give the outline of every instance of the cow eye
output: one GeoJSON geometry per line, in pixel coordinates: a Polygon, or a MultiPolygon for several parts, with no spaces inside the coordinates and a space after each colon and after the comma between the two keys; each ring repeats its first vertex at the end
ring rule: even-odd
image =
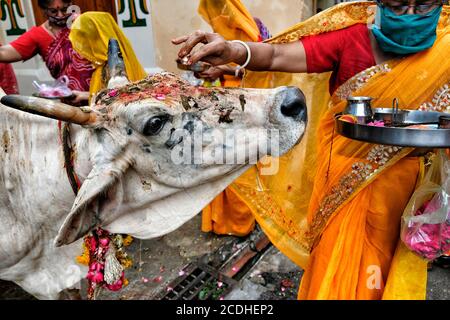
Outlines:
{"type": "Polygon", "coordinates": [[[148,120],[144,128],[143,133],[146,136],[153,136],[159,134],[162,129],[163,129],[165,124],[167,121],[167,117],[161,116],[157,116],[148,120]]]}

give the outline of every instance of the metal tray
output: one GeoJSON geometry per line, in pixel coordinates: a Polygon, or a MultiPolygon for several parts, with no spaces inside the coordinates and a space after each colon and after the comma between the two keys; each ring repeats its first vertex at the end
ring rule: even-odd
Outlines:
{"type": "MultiPolygon", "coordinates": [[[[450,115],[444,113],[434,112],[412,111],[408,111],[405,121],[402,125],[408,124],[437,123],[428,125],[427,126],[428,129],[420,129],[404,127],[378,127],[361,124],[356,124],[339,120],[336,116],[336,129],[339,134],[350,139],[362,141],[377,144],[400,146],[404,147],[427,148],[450,148],[450,129],[439,129],[438,126],[439,117],[443,115],[450,115]]],[[[378,109],[373,109],[375,114],[378,109]]]]}

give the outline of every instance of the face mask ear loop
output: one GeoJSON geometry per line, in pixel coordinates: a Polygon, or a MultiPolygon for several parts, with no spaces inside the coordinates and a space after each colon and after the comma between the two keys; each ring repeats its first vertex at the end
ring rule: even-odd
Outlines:
{"type": "Polygon", "coordinates": [[[373,16],[373,18],[369,20],[367,24],[369,29],[371,30],[376,28],[377,29],[381,29],[381,7],[380,9],[379,5],[372,5],[367,8],[368,14],[369,16],[373,16]]]}

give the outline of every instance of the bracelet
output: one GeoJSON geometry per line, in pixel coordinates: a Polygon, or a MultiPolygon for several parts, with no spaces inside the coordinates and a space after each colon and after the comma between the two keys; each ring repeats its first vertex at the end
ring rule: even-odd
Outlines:
{"type": "Polygon", "coordinates": [[[247,67],[251,60],[252,56],[251,50],[248,44],[240,40],[233,40],[230,42],[235,43],[239,43],[245,47],[247,51],[247,59],[245,63],[241,66],[237,66],[236,69],[235,73],[235,77],[239,77],[239,74],[241,70],[247,67]]]}

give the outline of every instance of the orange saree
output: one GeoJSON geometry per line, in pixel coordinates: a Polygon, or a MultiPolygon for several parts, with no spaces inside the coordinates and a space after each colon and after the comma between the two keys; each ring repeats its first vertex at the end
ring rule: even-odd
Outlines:
{"type": "MultiPolygon", "coordinates": [[[[293,76],[288,84],[296,84],[307,93],[312,93],[309,112],[312,116],[307,134],[300,145],[280,159],[280,173],[270,177],[259,176],[257,169],[235,182],[232,187],[241,198],[248,204],[260,225],[279,249],[305,270],[299,294],[299,299],[424,299],[426,284],[426,262],[405,249],[399,241],[400,218],[423,168],[419,158],[408,157],[412,149],[376,145],[350,140],[336,134],[334,130],[334,115],[345,108],[346,98],[352,95],[363,95],[376,97],[372,107],[390,107],[394,97],[399,99],[401,108],[408,109],[431,108],[438,109],[437,98],[450,82],[450,62],[446,57],[450,42],[449,7],[444,7],[438,29],[438,38],[433,48],[417,54],[375,66],[355,76],[340,87],[326,104],[326,94],[321,86],[324,80],[313,76],[293,76]]],[[[294,27],[269,42],[275,43],[296,41],[303,36],[345,28],[355,23],[368,22],[374,16],[370,1],[338,5],[294,27]]],[[[256,73],[248,75],[247,82],[261,83],[261,78],[256,73]]],[[[270,75],[270,84],[280,85],[278,75],[270,75]]]]}

